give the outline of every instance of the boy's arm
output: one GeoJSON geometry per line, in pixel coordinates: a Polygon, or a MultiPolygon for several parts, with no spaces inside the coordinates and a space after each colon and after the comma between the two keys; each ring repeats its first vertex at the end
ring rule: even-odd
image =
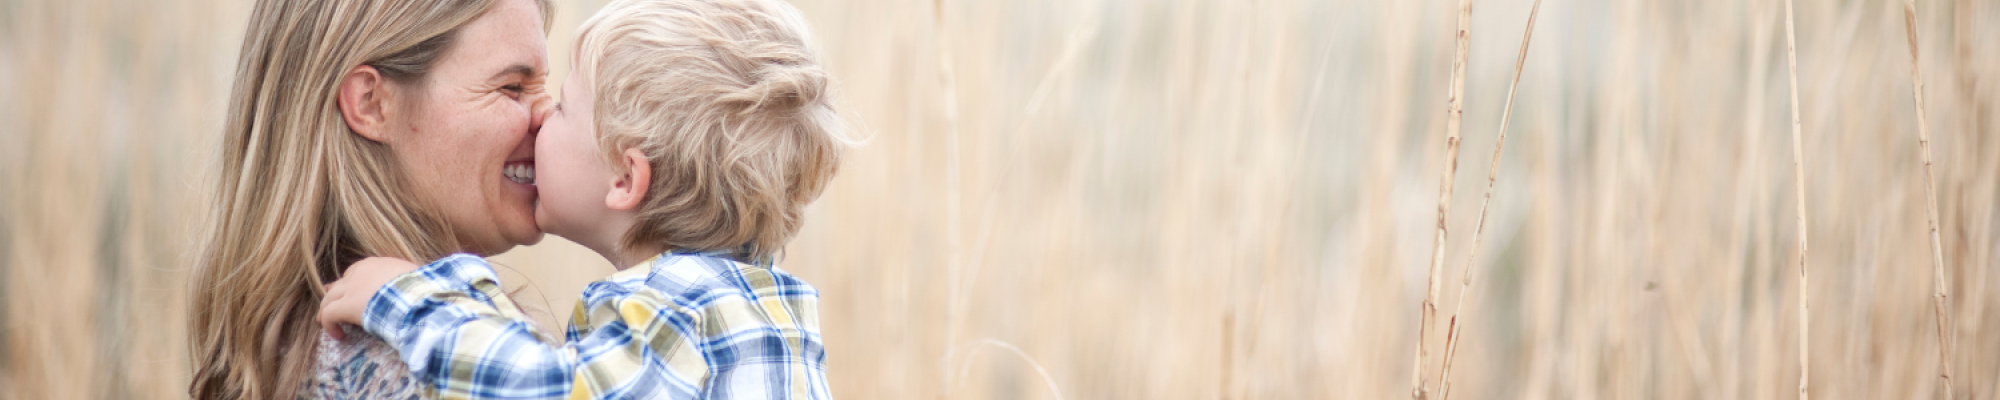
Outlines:
{"type": "Polygon", "coordinates": [[[539,340],[525,318],[511,317],[496,310],[492,302],[507,302],[491,267],[480,257],[455,254],[393,279],[373,295],[362,318],[363,327],[397,348],[412,374],[438,398],[465,399],[587,398],[592,399],[659,398],[692,398],[700,395],[705,379],[702,357],[667,359],[654,346],[692,350],[696,345],[670,333],[661,338],[650,334],[673,331],[664,327],[667,315],[692,316],[679,307],[651,308],[644,306],[669,303],[655,293],[599,293],[586,289],[585,297],[598,299],[575,324],[592,326],[588,334],[564,346],[551,346],[539,340]],[[640,310],[661,310],[666,314],[649,314],[640,310]]]}
{"type": "Polygon", "coordinates": [[[512,303],[505,298],[492,268],[481,258],[469,255],[452,255],[390,280],[371,296],[362,315],[361,326],[395,347],[417,381],[434,390],[435,397],[452,399],[517,398],[563,398],[569,393],[578,355],[572,348],[552,346],[540,341],[532,326],[524,319],[502,313],[493,302],[512,303]]]}
{"type": "Polygon", "coordinates": [[[758,300],[734,295],[718,302],[674,298],[655,291],[597,293],[590,289],[575,321],[592,321],[590,333],[564,346],[550,346],[538,340],[525,320],[504,316],[489,303],[503,295],[490,267],[479,257],[457,254],[388,281],[367,303],[362,326],[397,348],[414,376],[438,398],[773,398],[828,399],[816,310],[816,293],[808,286],[779,285],[776,291],[756,294],[758,300]]]}
{"type": "Polygon", "coordinates": [[[416,269],[420,266],[406,260],[388,257],[369,257],[353,264],[334,282],[325,285],[317,319],[326,333],[337,340],[344,340],[345,333],[342,324],[360,326],[363,311],[376,291],[396,277],[416,269]]]}

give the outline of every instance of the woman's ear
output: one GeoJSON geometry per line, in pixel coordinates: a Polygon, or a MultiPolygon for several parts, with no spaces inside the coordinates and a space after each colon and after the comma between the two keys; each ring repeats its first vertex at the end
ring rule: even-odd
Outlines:
{"type": "Polygon", "coordinates": [[[649,188],[651,180],[651,170],[650,163],[643,152],[635,148],[628,148],[622,154],[622,161],[625,165],[625,172],[616,177],[606,199],[606,206],[612,210],[627,211],[635,210],[643,201],[649,188]]]}
{"type": "Polygon", "coordinates": [[[377,69],[371,66],[363,65],[352,68],[342,79],[338,86],[338,107],[347,126],[353,131],[369,140],[386,143],[390,138],[388,134],[389,85],[377,69]]]}

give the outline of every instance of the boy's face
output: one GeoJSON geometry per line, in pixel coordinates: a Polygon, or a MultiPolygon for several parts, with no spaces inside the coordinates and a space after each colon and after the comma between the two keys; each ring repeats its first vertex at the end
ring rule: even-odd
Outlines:
{"type": "Polygon", "coordinates": [[[606,199],[616,178],[599,147],[594,124],[593,92],[580,73],[573,71],[562,86],[558,104],[545,120],[536,139],[535,152],[535,180],[540,199],[535,208],[535,220],[542,230],[595,249],[617,243],[617,232],[606,232],[605,223],[612,215],[606,199]]]}

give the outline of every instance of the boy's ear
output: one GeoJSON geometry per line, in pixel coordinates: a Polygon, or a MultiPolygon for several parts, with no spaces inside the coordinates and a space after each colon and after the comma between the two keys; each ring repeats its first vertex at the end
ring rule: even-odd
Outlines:
{"type": "Polygon", "coordinates": [[[365,65],[355,67],[342,77],[338,87],[337,101],[343,120],[352,131],[372,141],[385,143],[389,141],[387,114],[389,107],[390,96],[388,83],[376,68],[365,65]]]}
{"type": "Polygon", "coordinates": [[[626,172],[618,176],[614,181],[606,199],[606,206],[612,210],[627,211],[635,210],[643,201],[649,188],[651,171],[650,163],[643,152],[635,148],[628,148],[622,154],[621,160],[625,165],[626,172]]]}

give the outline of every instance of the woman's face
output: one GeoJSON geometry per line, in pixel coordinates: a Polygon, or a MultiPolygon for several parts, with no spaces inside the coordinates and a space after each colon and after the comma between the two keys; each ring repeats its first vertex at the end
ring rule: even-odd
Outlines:
{"type": "Polygon", "coordinates": [[[494,8],[461,28],[456,39],[423,79],[394,106],[400,110],[389,115],[390,129],[398,139],[389,143],[417,197],[431,209],[440,212],[466,251],[487,255],[506,251],[514,246],[538,242],[542,235],[533,218],[537,192],[530,180],[511,180],[505,171],[534,164],[533,133],[539,128],[542,110],[550,102],[543,86],[547,73],[547,52],[540,11],[530,0],[501,0],[494,8]]]}

